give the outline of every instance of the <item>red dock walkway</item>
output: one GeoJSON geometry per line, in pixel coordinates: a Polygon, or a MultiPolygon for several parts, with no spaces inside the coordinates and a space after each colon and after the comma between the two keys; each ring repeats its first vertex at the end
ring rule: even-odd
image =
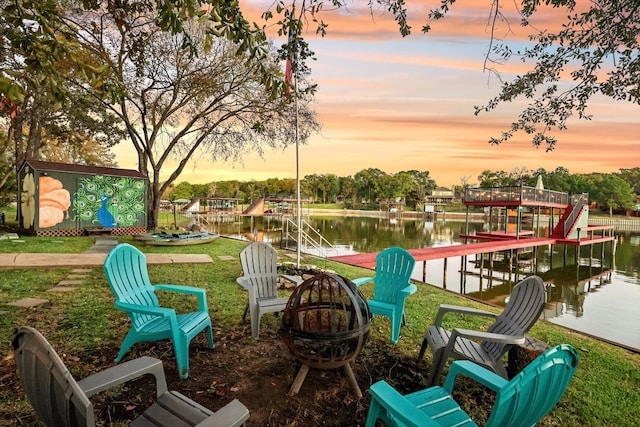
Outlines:
{"type": "MultiPolygon", "coordinates": [[[[528,238],[512,239],[508,240],[504,239],[473,243],[455,245],[415,249],[407,249],[417,261],[424,261],[486,253],[548,245],[561,244],[575,246],[583,246],[598,243],[602,243],[614,240],[613,236],[595,236],[591,238],[573,239],[560,239],[551,237],[547,238],[528,238]]],[[[355,266],[371,268],[375,268],[377,253],[364,253],[358,254],[329,257],[330,260],[344,263],[355,266]]],[[[462,237],[481,239],[486,239],[486,236],[474,236],[470,235],[462,237]]]]}

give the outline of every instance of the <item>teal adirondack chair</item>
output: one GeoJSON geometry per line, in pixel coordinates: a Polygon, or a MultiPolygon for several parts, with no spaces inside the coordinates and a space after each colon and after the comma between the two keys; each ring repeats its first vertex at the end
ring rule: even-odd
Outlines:
{"type": "Polygon", "coordinates": [[[214,348],[212,325],[209,317],[205,290],[193,287],[165,284],[152,285],[149,279],[145,255],[130,244],[119,244],[110,251],[105,260],[104,271],[109,284],[116,297],[115,307],[127,313],[132,323],[131,328],[123,341],[115,362],[119,362],[134,343],[172,339],[179,374],[182,379],[188,378],[189,360],[189,344],[192,339],[206,328],[209,348],[214,348]],[[157,290],[181,293],[196,296],[198,300],[198,310],[178,315],[174,309],[160,307],[155,291],[157,290]]]}
{"type": "Polygon", "coordinates": [[[372,396],[365,427],[373,427],[379,418],[388,426],[424,427],[435,426],[478,426],[460,407],[451,395],[458,375],[464,375],[480,383],[496,393],[493,409],[485,426],[489,427],[516,426],[533,426],[555,406],[562,396],[574,374],[578,363],[578,356],[574,348],[566,344],[561,344],[547,350],[532,362],[510,381],[470,361],[454,361],[448,373],[444,386],[435,386],[403,396],[384,381],[377,382],[369,390],[372,396]]]}
{"type": "Polygon", "coordinates": [[[384,250],[377,255],[376,262],[375,277],[357,278],[352,282],[358,286],[374,280],[374,288],[373,299],[367,300],[371,313],[386,316],[391,320],[391,341],[396,344],[399,337],[401,324],[406,324],[406,318],[404,309],[406,298],[417,291],[417,287],[409,282],[416,262],[413,256],[403,248],[393,247],[384,250]]]}

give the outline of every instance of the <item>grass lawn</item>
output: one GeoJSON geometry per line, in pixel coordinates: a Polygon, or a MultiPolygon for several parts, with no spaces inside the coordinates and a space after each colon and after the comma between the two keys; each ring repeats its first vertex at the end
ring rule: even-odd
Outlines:
{"type": "MultiPolygon", "coordinates": [[[[0,341],[4,343],[0,368],[0,425],[33,425],[33,413],[17,382],[9,344],[13,330],[17,325],[28,325],[37,328],[63,356],[73,375],[79,379],[113,364],[113,359],[129,326],[126,316],[113,308],[113,298],[101,268],[92,268],[84,285],[77,286],[75,292],[47,292],[70,274],[70,270],[0,270],[0,341]],[[51,303],[29,309],[6,306],[8,302],[26,297],[45,298],[51,303]]],[[[394,346],[389,343],[389,324],[386,318],[375,316],[369,340],[354,369],[365,397],[359,400],[350,397],[314,394],[293,399],[273,395],[273,408],[264,408],[253,401],[243,400],[241,392],[226,392],[225,400],[236,396],[252,411],[249,426],[271,421],[272,425],[284,425],[284,420],[307,421],[305,425],[341,425],[331,419],[332,412],[344,411],[353,418],[351,425],[363,424],[368,406],[368,385],[383,378],[405,393],[425,381],[432,357],[428,351],[424,362],[416,360],[425,330],[432,322],[439,305],[444,303],[483,308],[487,306],[431,286],[419,284],[417,293],[408,298],[406,309],[408,325],[402,329],[400,342],[394,346]],[[325,419],[313,418],[314,411],[325,411],[325,419]],[[386,365],[384,370],[375,369],[375,359],[386,365]],[[320,400],[322,409],[312,407],[315,398],[320,400]],[[401,368],[406,368],[400,377],[395,372],[401,368]],[[284,414],[286,406],[291,406],[288,414],[284,414]]],[[[580,356],[577,373],[560,403],[538,424],[545,426],[624,426],[636,424],[640,405],[640,355],[540,320],[529,334],[551,345],[567,343],[575,347],[580,356]]],[[[273,316],[263,316],[260,342],[251,340],[248,322],[241,322],[246,297],[234,280],[241,274],[238,253],[246,243],[221,237],[211,244],[179,247],[146,247],[123,236],[119,241],[132,243],[148,253],[208,253],[214,264],[150,265],[149,272],[153,283],[175,283],[206,288],[210,312],[216,334],[216,349],[206,356],[214,362],[219,357],[247,349],[258,359],[269,352],[267,343],[277,343],[277,319],[273,316]],[[223,255],[233,256],[232,260],[220,260],[223,255]]],[[[143,344],[134,347],[124,360],[153,352],[164,361],[170,388],[189,394],[206,406],[209,398],[220,398],[220,382],[208,380],[205,389],[194,387],[191,377],[181,382],[174,373],[173,352],[170,346],[147,346],[143,344]]],[[[92,245],[92,238],[46,238],[24,237],[24,244],[0,242],[0,252],[55,252],[80,253],[92,245]]],[[[472,387],[463,387],[459,394],[467,410],[481,418],[486,417],[486,394],[472,387]]],[[[371,275],[371,271],[331,262],[309,258],[304,261],[351,278],[371,275]]],[[[446,323],[446,327],[485,328],[486,320],[450,317],[446,323]]],[[[161,295],[161,304],[186,310],[192,301],[161,295]]],[[[107,413],[119,425],[130,416],[107,413]]],[[[371,296],[372,288],[370,284],[362,288],[365,296],[371,296]]],[[[224,370],[236,370],[249,360],[238,360],[236,366],[224,370]]],[[[193,370],[203,353],[193,355],[193,370]]],[[[295,367],[289,367],[287,375],[295,375],[295,367]]],[[[107,424],[104,410],[101,415],[103,425],[107,424]]]]}

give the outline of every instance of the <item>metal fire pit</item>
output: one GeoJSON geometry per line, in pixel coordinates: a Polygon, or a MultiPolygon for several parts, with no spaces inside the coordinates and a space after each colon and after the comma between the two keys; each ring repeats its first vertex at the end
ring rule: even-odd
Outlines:
{"type": "Polygon", "coordinates": [[[335,369],[342,366],[353,391],[358,397],[362,396],[349,363],[359,355],[368,337],[370,326],[371,316],[366,299],[355,285],[349,280],[334,273],[320,273],[306,280],[293,291],[285,308],[281,323],[280,334],[290,351],[302,364],[289,393],[291,395],[297,394],[307,374],[310,367],[321,369],[335,369]]]}

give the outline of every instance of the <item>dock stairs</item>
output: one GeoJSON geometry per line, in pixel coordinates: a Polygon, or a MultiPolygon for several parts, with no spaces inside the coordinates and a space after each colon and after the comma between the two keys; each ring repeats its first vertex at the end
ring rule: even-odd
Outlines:
{"type": "Polygon", "coordinates": [[[560,238],[568,238],[574,230],[584,210],[584,208],[587,204],[587,194],[572,195],[572,204],[568,206],[559,222],[558,222],[551,235],[551,237],[560,238]]]}
{"type": "Polygon", "coordinates": [[[296,219],[287,218],[283,225],[280,248],[289,250],[297,250],[298,240],[300,238],[300,251],[309,254],[327,259],[331,255],[337,255],[338,251],[328,240],[321,235],[319,231],[312,227],[310,223],[302,218],[301,223],[300,232],[298,232],[298,225],[296,219]]]}

